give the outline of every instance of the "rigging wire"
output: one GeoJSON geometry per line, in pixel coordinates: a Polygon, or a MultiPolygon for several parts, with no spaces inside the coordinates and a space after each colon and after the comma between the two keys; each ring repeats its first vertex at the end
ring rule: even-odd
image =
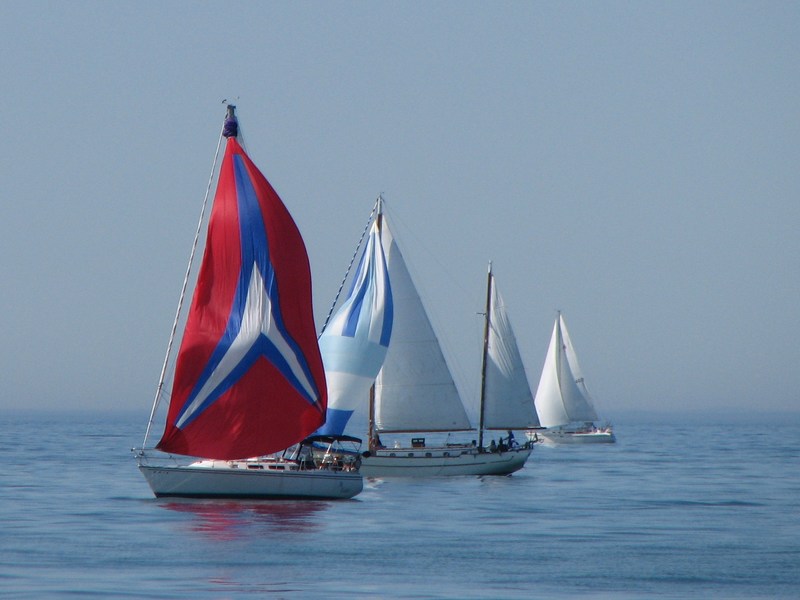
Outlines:
{"type": "Polygon", "coordinates": [[[320,332],[320,336],[323,334],[330,320],[351,270],[356,258],[359,254],[360,248],[371,224],[374,216],[379,204],[382,199],[380,194],[370,214],[366,225],[358,242],[354,253],[347,268],[336,295],[327,315],[324,323],[320,332]]]}
{"type": "Polygon", "coordinates": [[[224,127],[223,123],[213,161],[210,175],[191,251],[171,332],[154,400],[141,449],[146,449],[147,443],[164,385],[166,372],[173,345],[182,308],[185,298],[193,262],[198,245],[210,193],[213,181],[223,136],[224,127]]]}

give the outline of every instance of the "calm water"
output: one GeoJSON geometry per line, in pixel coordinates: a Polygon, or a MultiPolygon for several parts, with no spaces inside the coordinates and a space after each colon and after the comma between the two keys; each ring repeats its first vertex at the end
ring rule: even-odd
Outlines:
{"type": "Polygon", "coordinates": [[[336,502],[168,501],[153,499],[128,450],[141,442],[145,416],[24,416],[3,414],[0,419],[0,595],[4,598],[297,598],[317,596],[376,598],[796,598],[800,593],[800,417],[755,425],[654,424],[644,419],[617,419],[618,444],[609,447],[537,447],[525,469],[511,477],[369,481],[357,500],[336,502]]]}

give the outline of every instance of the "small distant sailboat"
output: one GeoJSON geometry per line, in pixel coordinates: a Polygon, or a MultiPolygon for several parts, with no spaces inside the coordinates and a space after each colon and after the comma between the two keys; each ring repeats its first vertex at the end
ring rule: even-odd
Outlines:
{"type": "Polygon", "coordinates": [[[369,451],[364,453],[360,472],[369,477],[509,474],[523,467],[533,448],[529,443],[517,444],[510,433],[507,441],[485,447],[483,441],[484,429],[521,430],[537,425],[532,396],[508,319],[490,269],[488,284],[480,420],[477,442],[429,444],[424,437],[412,437],[410,446],[399,441],[384,447],[379,436],[403,434],[444,434],[475,431],[471,425],[436,336],[382,208],[382,198],[378,200],[368,242],[349,295],[322,334],[320,341],[330,395],[327,423],[320,433],[343,435],[354,413],[366,413],[369,451]]]}
{"type": "Polygon", "coordinates": [[[156,497],[350,498],[362,491],[363,479],[358,471],[360,439],[346,436],[310,436],[325,420],[327,401],[325,378],[313,317],[310,269],[304,242],[292,218],[280,198],[240,145],[235,106],[229,105],[222,135],[227,140],[208,226],[204,254],[174,367],[165,431],[155,448],[147,448],[150,430],[165,387],[165,379],[188,279],[188,271],[142,449],[133,449],[140,469],[156,497]]]}
{"type": "Polygon", "coordinates": [[[565,443],[613,443],[616,438],[610,425],[599,426],[595,424],[599,419],[588,391],[562,314],[558,312],[535,399],[535,405],[541,425],[544,429],[535,430],[535,434],[549,441],[565,443]]]}

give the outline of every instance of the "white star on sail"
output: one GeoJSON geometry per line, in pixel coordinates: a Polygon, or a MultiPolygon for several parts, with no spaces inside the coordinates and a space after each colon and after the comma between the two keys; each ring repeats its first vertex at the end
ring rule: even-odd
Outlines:
{"type": "Polygon", "coordinates": [[[273,313],[273,305],[265,287],[263,278],[255,263],[252,270],[239,331],[236,337],[207,380],[176,424],[180,428],[189,421],[215,391],[240,364],[263,334],[274,345],[309,398],[318,398],[314,386],[307,376],[291,345],[279,328],[273,313]]]}

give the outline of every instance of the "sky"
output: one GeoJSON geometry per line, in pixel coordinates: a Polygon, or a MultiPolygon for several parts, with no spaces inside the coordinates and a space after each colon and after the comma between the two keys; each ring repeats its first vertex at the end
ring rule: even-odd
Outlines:
{"type": "Polygon", "coordinates": [[[606,419],[631,410],[736,414],[800,410],[800,207],[800,4],[789,2],[533,2],[433,2],[22,2],[4,4],[0,24],[0,73],[3,85],[0,227],[1,409],[150,411],[225,111],[224,100],[235,102],[248,152],[287,204],[305,238],[312,266],[316,322],[321,326],[377,196],[383,194],[394,229],[468,405],[477,396],[485,275],[490,259],[512,322],[532,387],[536,388],[557,309],[565,315],[589,387],[606,419]]]}

